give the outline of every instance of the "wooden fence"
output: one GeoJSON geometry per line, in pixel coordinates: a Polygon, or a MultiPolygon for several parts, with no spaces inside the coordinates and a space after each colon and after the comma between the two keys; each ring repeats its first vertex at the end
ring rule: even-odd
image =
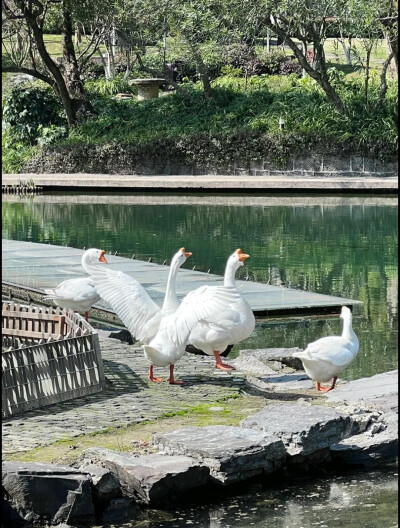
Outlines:
{"type": "Polygon", "coordinates": [[[58,308],[21,305],[6,301],[2,306],[2,413],[4,418],[18,413],[101,391],[104,387],[105,381],[98,334],[80,315],[58,308]]]}

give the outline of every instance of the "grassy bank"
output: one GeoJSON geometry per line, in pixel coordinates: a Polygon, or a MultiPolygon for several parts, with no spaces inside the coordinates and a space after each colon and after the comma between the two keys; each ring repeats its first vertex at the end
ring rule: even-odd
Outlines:
{"type": "Polygon", "coordinates": [[[68,438],[67,433],[65,438],[48,446],[42,447],[23,453],[7,454],[4,458],[8,460],[44,462],[63,464],[72,464],[84,450],[90,447],[103,447],[122,452],[129,452],[137,454],[145,454],[153,452],[153,448],[148,444],[153,433],[172,430],[188,426],[197,426],[220,425],[238,426],[243,419],[251,412],[257,412],[265,406],[265,399],[260,396],[245,396],[228,398],[221,401],[216,401],[214,405],[200,405],[179,411],[175,414],[169,413],[160,419],[141,423],[121,428],[111,428],[104,432],[68,438]]]}
{"type": "MultiPolygon", "coordinates": [[[[397,83],[391,82],[385,106],[377,113],[372,103],[369,113],[363,110],[362,81],[358,76],[347,76],[341,88],[349,109],[349,115],[345,116],[333,108],[320,88],[311,79],[300,79],[294,76],[274,76],[262,75],[247,79],[223,75],[214,82],[214,98],[206,102],[198,84],[186,87],[191,99],[176,93],[168,93],[157,99],[140,102],[135,100],[119,101],[93,91],[91,95],[98,116],[72,129],[67,137],[45,147],[42,158],[51,157],[53,148],[62,148],[64,153],[84,149],[85,156],[90,156],[90,146],[96,146],[95,157],[111,155],[120,156],[129,150],[131,162],[167,155],[178,163],[205,163],[216,167],[228,164],[244,157],[256,160],[267,153],[272,162],[284,166],[290,156],[299,153],[320,151],[336,155],[356,153],[385,160],[395,158],[397,150],[397,83]],[[285,130],[279,130],[279,117],[285,118],[285,130]]],[[[11,145],[4,149],[3,172],[17,172],[39,151],[11,145]]],[[[378,81],[371,85],[370,95],[372,101],[379,88],[378,81]]],[[[93,172],[85,164],[80,156],[81,171],[93,172]]],[[[68,171],[61,165],[59,172],[68,171]]]]}

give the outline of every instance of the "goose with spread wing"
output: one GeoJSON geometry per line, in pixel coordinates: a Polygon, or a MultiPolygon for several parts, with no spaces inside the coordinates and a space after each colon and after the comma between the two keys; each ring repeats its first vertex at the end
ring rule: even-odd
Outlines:
{"type": "Polygon", "coordinates": [[[250,256],[239,248],[228,258],[225,270],[223,287],[230,291],[235,291],[236,295],[231,302],[227,302],[222,310],[215,316],[211,318],[205,318],[198,323],[192,331],[189,338],[189,342],[197,348],[202,350],[205,354],[214,356],[216,361],[216,368],[223,370],[234,370],[233,367],[222,362],[220,355],[229,345],[234,345],[249,337],[252,333],[255,327],[255,318],[252,310],[248,302],[238,293],[235,283],[235,275],[237,270],[244,265],[244,261],[250,256]]]}
{"type": "MultiPolygon", "coordinates": [[[[64,281],[54,288],[43,290],[46,294],[45,299],[51,299],[59,307],[67,309],[71,309],[77,312],[84,312],[86,321],[88,320],[88,314],[91,307],[100,300],[100,296],[97,292],[91,277],[84,277],[71,279],[64,281]]],[[[82,256],[81,264],[86,273],[90,274],[92,266],[100,262],[107,263],[105,256],[105,251],[97,248],[92,248],[85,251],[82,256]]]]}
{"type": "Polygon", "coordinates": [[[306,373],[311,379],[315,381],[317,390],[325,392],[334,389],[338,376],[355,358],[359,349],[359,342],[355,333],[352,328],[352,311],[347,307],[343,305],[340,316],[343,320],[343,330],[341,336],[327,336],[309,344],[304,351],[294,353],[293,356],[301,359],[306,373]],[[321,384],[329,381],[332,380],[331,387],[323,387],[321,384]]]}
{"type": "MultiPolygon", "coordinates": [[[[134,337],[144,345],[148,345],[157,334],[163,318],[175,313],[180,304],[175,292],[176,276],[179,269],[192,254],[181,247],[171,261],[164,301],[161,308],[153,301],[140,283],[135,279],[127,274],[110,269],[103,269],[99,265],[92,271],[92,277],[98,291],[102,298],[107,301],[134,337]]],[[[150,362],[149,379],[154,382],[158,382],[162,379],[154,377],[153,365],[160,366],[156,359],[154,363],[145,351],[150,362]]],[[[175,384],[172,367],[169,382],[175,384]]]]}

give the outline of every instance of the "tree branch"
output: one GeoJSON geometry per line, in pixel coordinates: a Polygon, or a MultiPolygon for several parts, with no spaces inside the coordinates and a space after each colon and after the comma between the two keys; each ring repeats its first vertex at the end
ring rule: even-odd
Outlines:
{"type": "Polygon", "coordinates": [[[53,89],[55,85],[55,81],[49,77],[41,73],[36,70],[28,68],[16,66],[2,66],[2,73],[21,73],[29,75],[43,81],[48,84],[49,84],[53,89]]]}

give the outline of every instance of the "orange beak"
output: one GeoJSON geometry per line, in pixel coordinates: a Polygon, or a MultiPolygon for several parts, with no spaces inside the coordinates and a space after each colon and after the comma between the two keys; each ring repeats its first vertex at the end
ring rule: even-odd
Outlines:
{"type": "Polygon", "coordinates": [[[105,255],[105,251],[103,250],[101,250],[101,253],[99,259],[100,262],[107,263],[107,261],[104,255],[105,255]]]}
{"type": "Polygon", "coordinates": [[[241,261],[241,262],[246,260],[249,256],[248,254],[243,253],[241,249],[237,249],[236,251],[239,257],[239,261],[241,261]]]}
{"type": "Polygon", "coordinates": [[[187,259],[189,257],[193,254],[190,252],[186,252],[184,247],[183,247],[179,249],[181,250],[179,251],[182,251],[185,255],[187,259]]]}

